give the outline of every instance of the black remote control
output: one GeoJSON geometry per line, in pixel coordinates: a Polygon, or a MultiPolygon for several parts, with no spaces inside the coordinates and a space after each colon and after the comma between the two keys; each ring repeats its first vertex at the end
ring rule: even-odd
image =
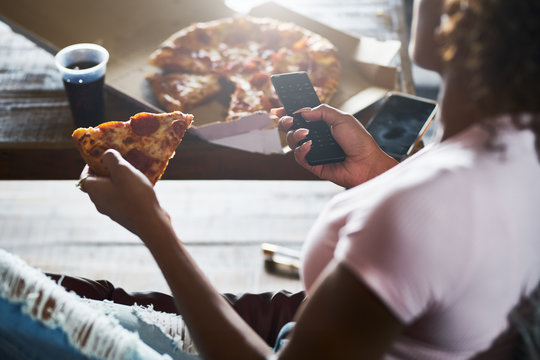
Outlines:
{"type": "Polygon", "coordinates": [[[343,150],[331,135],[330,127],[325,121],[315,121],[309,122],[303,119],[301,114],[293,114],[297,110],[306,107],[315,107],[321,104],[319,99],[306,72],[294,72],[291,73],[272,75],[271,80],[278,96],[287,114],[294,118],[293,129],[304,128],[308,129],[309,133],[301,143],[312,140],[311,148],[306,157],[307,163],[313,166],[343,161],[345,157],[343,150]]]}

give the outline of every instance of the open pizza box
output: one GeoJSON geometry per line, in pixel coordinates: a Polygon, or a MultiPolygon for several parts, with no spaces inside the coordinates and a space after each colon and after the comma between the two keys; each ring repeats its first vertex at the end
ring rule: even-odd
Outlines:
{"type": "MultiPolygon", "coordinates": [[[[173,0],[96,0],[84,2],[65,0],[34,1],[30,0],[2,0],[0,15],[24,31],[52,52],[73,43],[88,42],[98,43],[108,49],[110,58],[107,68],[106,84],[157,112],[163,111],[153,96],[150,85],[145,78],[147,73],[157,71],[148,64],[148,57],[164,40],[177,31],[193,23],[234,16],[235,12],[220,0],[177,1],[173,0]]],[[[253,8],[250,15],[268,17],[295,23],[328,38],[338,49],[342,67],[342,72],[338,90],[329,104],[350,113],[355,113],[377,101],[396,86],[397,70],[390,65],[399,50],[399,41],[379,41],[369,38],[358,38],[329,27],[274,3],[268,2],[253,8]]],[[[195,115],[194,126],[189,130],[207,141],[247,151],[267,154],[284,152],[284,142],[273,122],[267,115],[256,114],[233,122],[224,122],[227,110],[222,101],[211,101],[189,111],[195,115]]]]}

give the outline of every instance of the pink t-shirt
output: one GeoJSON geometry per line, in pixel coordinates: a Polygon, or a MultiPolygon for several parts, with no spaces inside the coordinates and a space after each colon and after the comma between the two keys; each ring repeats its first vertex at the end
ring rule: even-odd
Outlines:
{"type": "Polygon", "coordinates": [[[406,327],[385,358],[392,359],[466,359],[482,350],[491,349],[490,359],[504,358],[503,345],[491,346],[494,341],[508,326],[507,316],[523,295],[529,295],[540,279],[540,166],[534,145],[534,134],[528,130],[516,130],[507,116],[495,120],[498,136],[490,139],[488,126],[475,125],[453,138],[415,155],[387,172],[364,184],[337,195],[322,213],[309,234],[304,248],[302,278],[308,291],[325,266],[333,259],[344,264],[379,297],[406,327]]]}

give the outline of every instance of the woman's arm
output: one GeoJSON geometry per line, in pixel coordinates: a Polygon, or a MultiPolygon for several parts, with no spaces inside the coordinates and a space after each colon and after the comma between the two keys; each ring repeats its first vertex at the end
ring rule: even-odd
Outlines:
{"type": "Polygon", "coordinates": [[[172,228],[169,216],[160,206],[152,186],[146,177],[125,160],[115,150],[109,150],[104,154],[103,163],[110,173],[110,178],[92,176],[87,166],[81,175],[81,189],[87,192],[99,212],[103,213],[140,237],[154,257],[170,287],[177,307],[187,325],[200,353],[204,358],[215,359],[247,359],[264,358],[271,355],[272,351],[267,345],[237,314],[230,305],[211,285],[190,256],[172,228]]]}
{"type": "Polygon", "coordinates": [[[304,158],[310,149],[311,141],[304,142],[301,146],[296,145],[307,136],[309,130],[305,129],[290,130],[293,120],[291,116],[285,116],[284,109],[275,109],[274,113],[278,116],[282,116],[279,122],[279,129],[287,133],[287,142],[290,148],[294,150],[295,159],[302,166],[322,179],[329,180],[341,186],[348,188],[358,185],[382,173],[397,164],[397,161],[381,150],[372,137],[355,117],[324,104],[312,109],[308,108],[298,110],[307,121],[324,121],[330,125],[332,134],[344,151],[346,156],[343,162],[333,163],[324,165],[310,166],[304,158]]]}
{"type": "MultiPolygon", "coordinates": [[[[387,350],[402,328],[398,320],[364,284],[343,265],[333,263],[328,267],[312,295],[305,302],[296,318],[297,323],[286,346],[280,353],[278,359],[379,359],[387,350]]],[[[258,359],[269,358],[273,353],[263,340],[243,321],[209,283],[180,243],[171,240],[176,237],[170,228],[162,235],[163,242],[155,242],[149,248],[160,267],[172,291],[179,309],[185,320],[199,350],[205,359],[258,359]]]]}
{"type": "Polygon", "coordinates": [[[187,325],[197,347],[204,359],[263,359],[271,355],[272,351],[265,342],[243,320],[233,309],[230,305],[214,288],[200,270],[175,234],[167,218],[156,219],[156,223],[149,232],[141,237],[149,249],[159,266],[173,294],[178,309],[187,325]]]}
{"type": "Polygon", "coordinates": [[[369,288],[362,282],[345,266],[333,261],[321,275],[314,289],[297,315],[297,321],[292,336],[280,355],[280,359],[380,359],[404,327],[398,320],[369,288]]]}
{"type": "MultiPolygon", "coordinates": [[[[233,309],[212,286],[187,252],[172,227],[168,214],[161,208],[151,185],[144,175],[135,169],[115,151],[107,151],[103,160],[110,173],[110,178],[96,177],[85,170],[82,175],[82,189],[87,192],[99,211],[138,235],[146,245],[160,267],[170,287],[178,307],[202,356],[209,359],[263,359],[273,356],[272,351],[260,337],[239,317],[233,309]]],[[[385,351],[401,328],[400,324],[379,300],[354,276],[343,265],[332,265],[321,277],[321,281],[309,298],[297,317],[297,325],[289,342],[279,357],[300,359],[309,358],[323,358],[356,359],[360,353],[367,359],[377,357],[385,351]]]]}

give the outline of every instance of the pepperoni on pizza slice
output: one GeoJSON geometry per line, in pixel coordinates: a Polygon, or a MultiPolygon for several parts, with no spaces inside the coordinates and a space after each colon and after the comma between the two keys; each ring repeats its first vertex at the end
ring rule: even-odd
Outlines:
{"type": "Polygon", "coordinates": [[[104,123],[95,127],[75,129],[72,136],[84,160],[95,174],[108,177],[108,172],[101,161],[104,152],[108,149],[114,149],[120,152],[123,157],[135,167],[145,174],[153,185],[161,178],[168,164],[169,160],[173,156],[185,133],[192,123],[193,115],[175,111],[175,112],[159,114],[141,113],[132,116],[129,121],[123,122],[117,121],[104,123]]]}

